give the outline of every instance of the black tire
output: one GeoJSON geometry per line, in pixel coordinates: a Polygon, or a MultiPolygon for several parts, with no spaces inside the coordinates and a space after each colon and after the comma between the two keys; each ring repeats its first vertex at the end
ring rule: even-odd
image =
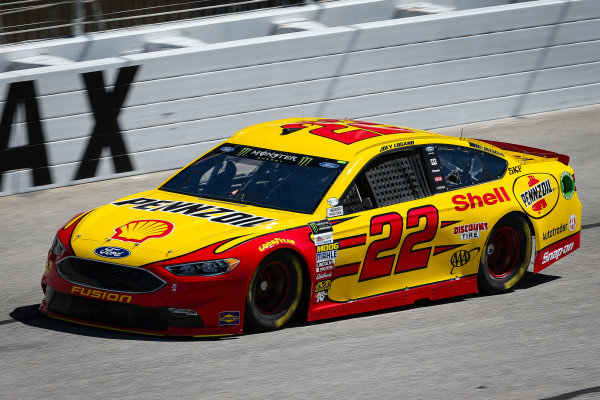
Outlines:
{"type": "Polygon", "coordinates": [[[301,263],[295,256],[286,252],[278,252],[266,257],[255,270],[249,286],[246,299],[245,323],[248,328],[258,332],[275,330],[283,327],[293,316],[300,302],[303,284],[301,263]]]}
{"type": "Polygon", "coordinates": [[[515,288],[522,279],[528,267],[532,251],[532,236],[530,227],[525,217],[519,214],[510,214],[503,217],[494,227],[489,235],[482,253],[478,275],[478,284],[481,291],[490,294],[495,294],[507,292],[515,288]]]}

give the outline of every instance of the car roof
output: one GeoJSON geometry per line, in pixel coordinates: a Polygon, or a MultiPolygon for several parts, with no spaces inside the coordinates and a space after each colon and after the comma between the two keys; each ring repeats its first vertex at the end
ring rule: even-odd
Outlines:
{"type": "Polygon", "coordinates": [[[385,146],[411,145],[410,141],[419,141],[411,144],[420,144],[447,139],[457,139],[455,138],[416,129],[356,120],[341,120],[318,118],[291,118],[262,123],[250,126],[236,133],[228,142],[244,145],[337,159],[349,161],[357,157],[361,152],[376,148],[378,153],[385,146]]]}

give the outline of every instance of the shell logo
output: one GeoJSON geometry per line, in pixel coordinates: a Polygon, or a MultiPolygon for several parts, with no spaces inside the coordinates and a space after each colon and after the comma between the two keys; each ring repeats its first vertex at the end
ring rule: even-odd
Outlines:
{"type": "Polygon", "coordinates": [[[115,233],[111,238],[123,241],[139,243],[151,238],[161,238],[166,236],[172,232],[175,226],[171,222],[160,220],[137,220],[130,222],[115,229],[115,233]]]}

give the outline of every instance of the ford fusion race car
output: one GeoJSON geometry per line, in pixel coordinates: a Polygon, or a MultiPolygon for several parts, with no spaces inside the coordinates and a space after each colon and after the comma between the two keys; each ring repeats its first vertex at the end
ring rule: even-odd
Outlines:
{"type": "Polygon", "coordinates": [[[244,327],[263,332],[283,327],[297,312],[312,321],[410,304],[420,299],[438,299],[478,292],[501,293],[515,288],[522,279],[532,258],[536,273],[576,250],[580,244],[581,206],[568,156],[538,149],[493,141],[450,137],[419,130],[359,121],[304,118],[274,121],[246,128],[189,164],[156,189],[132,195],[78,215],[59,229],[49,253],[41,284],[45,295],[40,310],[49,316],[83,324],[150,334],[207,336],[243,333],[244,327]]]}

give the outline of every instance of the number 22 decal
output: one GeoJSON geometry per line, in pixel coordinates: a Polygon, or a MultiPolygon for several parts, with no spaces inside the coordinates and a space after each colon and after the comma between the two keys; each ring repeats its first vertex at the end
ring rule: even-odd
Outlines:
{"type": "Polygon", "coordinates": [[[413,132],[407,129],[389,126],[383,126],[373,123],[361,121],[343,121],[332,119],[320,119],[309,123],[295,123],[284,125],[281,128],[296,129],[311,128],[310,133],[319,136],[334,140],[346,144],[351,144],[366,139],[383,135],[413,132]]]}
{"type": "Polygon", "coordinates": [[[402,243],[398,253],[381,257],[377,257],[383,252],[395,249],[400,245],[403,228],[403,219],[401,215],[395,212],[375,216],[371,219],[370,230],[370,236],[375,237],[382,235],[384,225],[389,226],[389,236],[373,240],[367,250],[359,281],[363,281],[382,277],[390,275],[395,264],[394,274],[410,271],[427,267],[431,251],[431,247],[415,250],[414,246],[431,241],[435,236],[438,228],[439,216],[438,210],[432,205],[409,209],[406,220],[406,229],[418,227],[421,218],[425,218],[425,227],[421,230],[409,233],[402,243]]]}

